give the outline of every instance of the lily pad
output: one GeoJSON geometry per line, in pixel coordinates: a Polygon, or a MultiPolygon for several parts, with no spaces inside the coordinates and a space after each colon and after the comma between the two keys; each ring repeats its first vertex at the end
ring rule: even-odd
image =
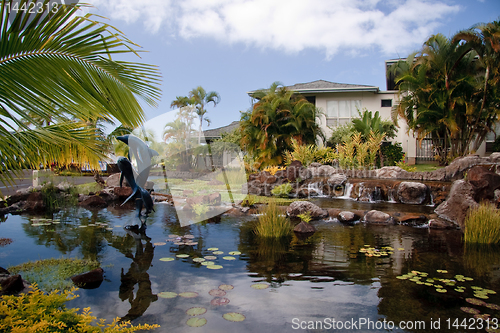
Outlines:
{"type": "Polygon", "coordinates": [[[438,273],[444,273],[442,274],[447,273],[449,272],[446,270],[437,270],[438,273]]]}
{"type": "Polygon", "coordinates": [[[198,244],[198,242],[185,242],[185,245],[192,246],[194,246],[198,244]]]}
{"type": "Polygon", "coordinates": [[[207,309],[202,307],[193,307],[189,309],[186,312],[187,315],[194,316],[201,315],[207,312],[207,309]]]}
{"type": "Polygon", "coordinates": [[[216,251],[219,249],[215,247],[211,247],[211,248],[206,249],[209,251],[216,251]]]}
{"type": "Polygon", "coordinates": [[[221,297],[223,298],[217,297],[211,300],[211,305],[216,306],[226,305],[230,303],[230,300],[227,298],[221,297]]]}
{"type": "Polygon", "coordinates": [[[175,259],[171,257],[165,257],[158,259],[161,261],[170,262],[168,261],[172,261],[175,259]]]}
{"type": "Polygon", "coordinates": [[[223,315],[223,318],[229,321],[236,322],[240,322],[245,320],[245,316],[242,314],[234,312],[230,312],[223,315]]]}
{"type": "Polygon", "coordinates": [[[190,256],[187,254],[177,254],[176,257],[181,258],[186,258],[190,256]]]}
{"type": "Polygon", "coordinates": [[[156,246],[161,246],[166,245],[166,242],[156,242],[152,244],[156,246]]]}
{"type": "Polygon", "coordinates": [[[203,258],[193,258],[193,261],[196,262],[203,262],[206,260],[203,258]]]}
{"type": "Polygon", "coordinates": [[[225,260],[232,261],[230,260],[235,260],[236,258],[232,256],[224,256],[223,259],[225,260]]]}
{"type": "Polygon", "coordinates": [[[184,235],[183,238],[190,239],[192,239],[196,237],[193,235],[184,235]]]}
{"type": "Polygon", "coordinates": [[[215,256],[205,256],[204,258],[207,260],[214,260],[218,258],[215,256]]]}
{"type": "Polygon", "coordinates": [[[496,310],[500,310],[500,306],[496,304],[489,303],[488,302],[485,306],[491,309],[496,310]]]}
{"type": "Polygon", "coordinates": [[[215,255],[219,255],[225,253],[222,251],[213,251],[214,256],[215,255]]]}
{"type": "Polygon", "coordinates": [[[490,315],[488,314],[475,314],[474,317],[476,319],[481,319],[485,321],[489,319],[490,315]]]}
{"type": "Polygon", "coordinates": [[[174,292],[161,292],[157,294],[157,296],[162,298],[166,298],[168,299],[177,297],[178,294],[174,292]]]}
{"type": "Polygon", "coordinates": [[[250,286],[254,289],[261,290],[266,289],[270,286],[268,284],[262,283],[255,283],[257,284],[253,284],[250,286]]]}
{"type": "Polygon", "coordinates": [[[213,289],[209,291],[209,294],[212,296],[217,297],[221,297],[226,295],[226,292],[224,290],[218,289],[213,289]]]}
{"type": "Polygon", "coordinates": [[[215,265],[215,263],[211,261],[205,261],[200,263],[203,264],[201,265],[208,266],[215,265]]]}
{"type": "Polygon", "coordinates": [[[180,236],[173,234],[168,235],[169,238],[176,238],[180,236]]]}
{"type": "Polygon", "coordinates": [[[483,301],[478,299],[472,298],[468,298],[464,299],[469,303],[475,305],[484,306],[487,304],[483,301]]]}
{"type": "Polygon", "coordinates": [[[234,289],[234,286],[233,285],[223,284],[218,287],[218,288],[222,290],[226,291],[234,289]]]}
{"type": "Polygon", "coordinates": [[[222,269],[223,267],[222,265],[218,265],[212,264],[214,265],[208,265],[206,266],[207,268],[216,270],[217,269],[222,269]]]}
{"type": "Polygon", "coordinates": [[[239,255],[242,253],[239,251],[232,251],[228,253],[231,255],[239,255]]]}
{"type": "Polygon", "coordinates": [[[183,242],[174,242],[174,245],[185,245],[185,243],[183,242]]]}
{"type": "Polygon", "coordinates": [[[179,293],[180,298],[181,297],[188,298],[194,298],[198,296],[198,293],[194,292],[182,292],[184,293],[179,293]]]}
{"type": "Polygon", "coordinates": [[[445,293],[448,291],[445,289],[436,289],[437,292],[441,293],[445,293]]]}
{"type": "Polygon", "coordinates": [[[462,307],[460,308],[463,312],[471,314],[479,314],[480,312],[480,311],[474,308],[468,307],[462,307]]]}
{"type": "Polygon", "coordinates": [[[191,327],[200,327],[204,326],[207,322],[208,321],[204,318],[200,318],[196,317],[195,318],[191,318],[187,321],[187,325],[191,327]]]}

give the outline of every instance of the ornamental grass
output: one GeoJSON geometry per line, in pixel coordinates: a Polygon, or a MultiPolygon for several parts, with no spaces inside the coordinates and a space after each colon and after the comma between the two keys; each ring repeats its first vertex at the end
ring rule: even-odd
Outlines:
{"type": "Polygon", "coordinates": [[[494,205],[486,203],[482,203],[477,208],[469,210],[465,220],[465,226],[464,239],[466,243],[487,244],[495,244],[500,243],[500,212],[494,205]]]}
{"type": "Polygon", "coordinates": [[[287,237],[292,234],[292,227],[288,219],[284,216],[282,211],[280,210],[275,201],[271,200],[265,208],[261,211],[262,213],[254,230],[257,236],[268,238],[278,238],[287,237]]]}

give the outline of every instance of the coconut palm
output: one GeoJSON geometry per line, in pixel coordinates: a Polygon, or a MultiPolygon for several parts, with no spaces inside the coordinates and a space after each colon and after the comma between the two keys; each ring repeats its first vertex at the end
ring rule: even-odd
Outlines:
{"type": "MultiPolygon", "coordinates": [[[[137,53],[134,44],[113,27],[95,20],[91,14],[77,16],[82,5],[60,5],[56,11],[38,13],[28,17],[21,11],[9,13],[5,10],[14,0],[2,1],[0,16],[0,132],[2,138],[0,145],[0,157],[5,168],[15,171],[27,164],[34,168],[53,160],[60,164],[77,163],[96,166],[105,153],[101,149],[101,140],[95,135],[95,131],[85,126],[87,120],[101,118],[112,119],[130,127],[137,127],[144,119],[144,113],[139,103],[138,98],[155,107],[161,93],[158,87],[160,80],[159,70],[154,66],[138,63],[114,60],[113,56],[123,53],[137,53]],[[43,127],[36,119],[57,119],[55,123],[43,127]]],[[[1,173],[0,180],[5,183],[10,180],[9,173],[1,173]]],[[[21,0],[21,6],[30,0],[21,0]]]]}
{"type": "Polygon", "coordinates": [[[208,118],[204,117],[207,112],[206,107],[209,103],[213,103],[214,108],[220,101],[220,95],[214,91],[206,92],[204,88],[199,86],[189,91],[189,97],[192,103],[195,107],[195,111],[198,116],[200,121],[199,125],[198,144],[202,143],[201,142],[202,124],[204,119],[210,125],[210,121],[208,118]]]}

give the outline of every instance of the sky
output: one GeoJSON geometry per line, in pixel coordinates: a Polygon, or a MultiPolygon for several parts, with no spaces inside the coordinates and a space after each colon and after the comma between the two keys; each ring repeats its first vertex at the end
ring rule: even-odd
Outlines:
{"type": "Polygon", "coordinates": [[[385,60],[408,56],[411,52],[419,50],[424,42],[433,34],[441,33],[448,37],[475,24],[500,19],[500,0],[139,0],[85,0],[94,6],[89,11],[107,18],[101,20],[117,28],[145,51],[140,57],[122,56],[114,59],[142,62],[157,65],[162,73],[162,96],[158,109],[144,105],[147,120],[173,110],[169,105],[178,96],[186,96],[191,89],[201,85],[206,91],[217,91],[222,99],[216,107],[209,105],[207,115],[211,122],[210,128],[204,123],[204,129],[221,127],[240,119],[240,112],[250,109],[251,100],[247,92],[268,87],[275,81],[290,85],[318,80],[352,84],[373,85],[385,90],[385,60]]]}

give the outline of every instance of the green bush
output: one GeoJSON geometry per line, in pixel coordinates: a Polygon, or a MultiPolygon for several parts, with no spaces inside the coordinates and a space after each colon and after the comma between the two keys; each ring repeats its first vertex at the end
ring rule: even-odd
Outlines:
{"type": "Polygon", "coordinates": [[[288,197],[289,193],[292,191],[293,187],[288,183],[287,183],[274,187],[271,191],[274,197],[275,196],[284,198],[288,197]]]}
{"type": "Polygon", "coordinates": [[[496,244],[500,242],[500,212],[493,204],[482,203],[477,208],[469,210],[464,223],[465,223],[464,239],[466,243],[491,244],[496,244]]]}
{"type": "Polygon", "coordinates": [[[67,309],[64,303],[77,297],[74,293],[77,289],[73,288],[72,290],[60,292],[56,290],[46,295],[35,286],[28,294],[22,294],[18,296],[3,296],[0,299],[0,332],[13,332],[20,333],[43,332],[73,332],[77,333],[104,332],[108,333],[125,332],[135,332],[141,330],[149,330],[160,327],[159,325],[151,325],[147,324],[135,326],[129,324],[131,322],[120,322],[118,317],[110,324],[105,325],[105,320],[101,319],[96,322],[97,317],[91,316],[90,308],[85,308],[82,313],[78,313],[78,309],[67,309]]]}
{"type": "Polygon", "coordinates": [[[290,223],[280,210],[274,200],[271,200],[265,208],[261,211],[262,213],[254,230],[257,235],[261,237],[270,238],[278,238],[290,236],[292,232],[292,228],[290,223]]]}
{"type": "MultiPolygon", "coordinates": [[[[384,142],[381,147],[381,151],[383,158],[384,162],[384,166],[394,166],[400,161],[404,158],[404,154],[403,149],[400,142],[393,143],[391,142],[384,142]]],[[[377,167],[381,167],[380,159],[378,156],[377,161],[377,167]]]]}

